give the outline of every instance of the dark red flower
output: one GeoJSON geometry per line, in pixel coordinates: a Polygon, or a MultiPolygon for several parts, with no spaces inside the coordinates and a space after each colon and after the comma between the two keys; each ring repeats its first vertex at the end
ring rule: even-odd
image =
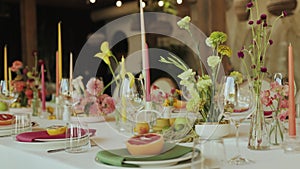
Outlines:
{"type": "Polygon", "coordinates": [[[38,60],[38,64],[40,67],[43,63],[44,65],[44,60],[40,59],[38,60]]]}
{"type": "Polygon", "coordinates": [[[263,22],[263,27],[267,27],[268,25],[266,21],[263,22]]]}
{"type": "Polygon", "coordinates": [[[253,3],[252,2],[248,2],[250,3],[247,3],[247,8],[249,8],[253,7],[253,3]]]}
{"type": "Polygon", "coordinates": [[[273,44],[273,40],[269,39],[269,44],[272,45],[273,44]]]}
{"type": "Polygon", "coordinates": [[[261,67],[261,72],[263,73],[267,72],[267,68],[265,67],[261,67]]]}
{"type": "Polygon", "coordinates": [[[266,20],[267,16],[266,14],[261,14],[260,18],[262,19],[260,20],[266,20]]]}
{"type": "Polygon", "coordinates": [[[256,23],[257,25],[261,24],[262,21],[261,20],[257,20],[256,23]]]}
{"type": "Polygon", "coordinates": [[[250,25],[253,25],[254,21],[252,20],[248,21],[249,26],[250,25]]]}
{"type": "Polygon", "coordinates": [[[244,58],[244,53],[241,51],[239,51],[238,54],[238,58],[244,58]]]}
{"type": "Polygon", "coordinates": [[[283,17],[286,17],[288,15],[287,11],[284,10],[282,13],[283,17]]]}

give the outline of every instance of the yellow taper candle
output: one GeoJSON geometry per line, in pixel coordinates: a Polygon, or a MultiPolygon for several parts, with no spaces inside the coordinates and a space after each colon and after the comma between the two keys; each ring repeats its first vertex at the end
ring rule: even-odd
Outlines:
{"type": "Polygon", "coordinates": [[[58,59],[59,70],[59,74],[58,72],[59,78],[59,82],[62,78],[62,47],[61,32],[61,20],[58,24],[58,55],[59,61],[58,59]]]}
{"type": "Polygon", "coordinates": [[[8,67],[7,66],[7,45],[5,45],[4,48],[4,79],[6,83],[8,79],[7,74],[8,67]]]}

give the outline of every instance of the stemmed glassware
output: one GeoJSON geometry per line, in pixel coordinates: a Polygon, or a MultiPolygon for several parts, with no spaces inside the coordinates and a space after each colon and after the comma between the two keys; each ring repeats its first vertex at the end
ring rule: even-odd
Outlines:
{"type": "Polygon", "coordinates": [[[256,107],[255,104],[255,95],[252,83],[248,80],[239,81],[236,77],[230,76],[226,76],[228,77],[224,77],[219,95],[218,100],[218,105],[221,111],[224,111],[223,114],[225,118],[231,121],[234,125],[236,129],[236,143],[237,155],[232,158],[229,161],[230,164],[239,165],[247,164],[252,162],[252,161],[243,156],[240,151],[239,142],[239,127],[242,122],[249,117],[254,112],[256,107]]]}
{"type": "Polygon", "coordinates": [[[128,130],[132,130],[133,124],[136,120],[136,112],[140,110],[144,107],[144,104],[145,90],[142,78],[137,78],[126,76],[125,77],[122,82],[119,90],[118,97],[117,109],[119,110],[119,114],[118,119],[120,123],[119,124],[119,130],[122,131],[128,130]]]}
{"type": "Polygon", "coordinates": [[[13,88],[9,88],[9,85],[7,81],[3,80],[1,80],[0,85],[0,101],[1,101],[7,104],[8,107],[10,107],[10,105],[16,101],[18,97],[18,93],[16,92],[15,91],[13,88]]]}

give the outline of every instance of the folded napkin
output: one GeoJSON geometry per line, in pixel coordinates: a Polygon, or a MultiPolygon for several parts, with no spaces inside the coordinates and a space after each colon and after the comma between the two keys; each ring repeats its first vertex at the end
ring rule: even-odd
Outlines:
{"type": "Polygon", "coordinates": [[[179,145],[176,145],[175,147],[165,152],[158,155],[146,157],[138,157],[130,156],[126,148],[122,149],[113,150],[109,151],[105,150],[99,151],[96,156],[96,161],[99,162],[106,164],[115,166],[130,167],[138,167],[137,165],[131,164],[126,164],[122,162],[127,161],[150,161],[165,160],[174,159],[184,155],[190,152],[192,152],[192,147],[188,147],[179,145]],[[125,154],[126,154],[128,155],[124,155],[125,154]]]}
{"type": "MultiPolygon", "coordinates": [[[[66,134],[65,133],[57,135],[49,135],[46,130],[42,130],[44,131],[27,132],[19,134],[16,136],[16,140],[22,142],[33,142],[37,139],[61,139],[66,138],[66,134]]],[[[93,136],[95,134],[96,130],[94,129],[89,129],[90,136],[93,136]]]]}

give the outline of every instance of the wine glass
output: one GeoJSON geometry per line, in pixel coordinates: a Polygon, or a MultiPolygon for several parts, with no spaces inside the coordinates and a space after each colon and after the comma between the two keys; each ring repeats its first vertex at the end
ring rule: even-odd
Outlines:
{"type": "Polygon", "coordinates": [[[10,106],[10,105],[16,101],[19,95],[18,94],[11,86],[9,89],[7,81],[3,80],[1,80],[0,85],[0,101],[5,103],[9,108],[10,106]]]}
{"type": "Polygon", "coordinates": [[[136,120],[135,116],[136,112],[137,112],[144,108],[144,104],[145,90],[142,78],[134,78],[127,76],[126,75],[121,84],[118,95],[118,101],[117,108],[119,112],[118,116],[120,128],[118,129],[121,131],[132,130],[133,124],[136,120]]]}
{"type": "Polygon", "coordinates": [[[250,81],[244,79],[242,82],[238,82],[235,78],[231,76],[226,76],[223,80],[218,99],[218,105],[223,114],[225,118],[230,120],[234,124],[236,131],[236,143],[237,155],[232,158],[229,161],[230,164],[239,165],[251,163],[252,161],[243,156],[240,151],[239,142],[239,127],[241,123],[246,119],[254,112],[256,107],[255,104],[255,95],[253,87],[250,81]]]}

